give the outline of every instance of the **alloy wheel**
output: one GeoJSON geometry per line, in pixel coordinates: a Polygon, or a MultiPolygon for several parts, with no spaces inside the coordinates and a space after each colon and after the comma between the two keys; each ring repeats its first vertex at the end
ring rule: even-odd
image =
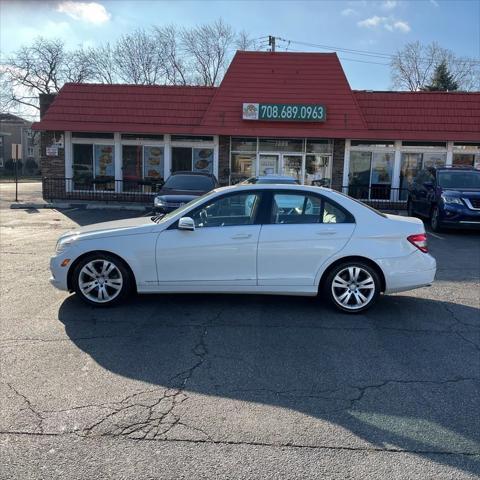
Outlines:
{"type": "Polygon", "coordinates": [[[105,303],[110,302],[116,298],[121,292],[124,280],[121,271],[112,261],[104,259],[98,259],[86,263],[80,271],[78,278],[78,286],[82,294],[90,301],[96,303],[105,303]]]}
{"type": "Polygon", "coordinates": [[[331,285],[332,294],[335,301],[344,308],[352,311],[362,309],[368,305],[372,300],[375,294],[376,287],[375,282],[371,274],[365,269],[359,266],[348,266],[339,271],[334,278],[331,285]]]}

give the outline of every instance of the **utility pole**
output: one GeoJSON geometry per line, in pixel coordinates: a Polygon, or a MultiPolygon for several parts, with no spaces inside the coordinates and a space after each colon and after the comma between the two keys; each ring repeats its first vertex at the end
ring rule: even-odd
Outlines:
{"type": "Polygon", "coordinates": [[[271,35],[269,35],[269,45],[271,48],[271,52],[275,52],[276,37],[271,35]]]}

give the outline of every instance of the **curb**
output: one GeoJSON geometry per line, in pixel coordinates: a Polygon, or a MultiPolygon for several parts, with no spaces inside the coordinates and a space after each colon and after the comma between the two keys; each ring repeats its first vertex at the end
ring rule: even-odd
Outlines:
{"type": "Polygon", "coordinates": [[[152,210],[152,207],[139,205],[123,205],[101,204],[102,203],[94,204],[83,204],[56,202],[50,203],[13,203],[10,205],[10,209],[56,209],[58,210],[75,208],[79,209],[94,210],[104,210],[137,211],[144,212],[152,210]]]}

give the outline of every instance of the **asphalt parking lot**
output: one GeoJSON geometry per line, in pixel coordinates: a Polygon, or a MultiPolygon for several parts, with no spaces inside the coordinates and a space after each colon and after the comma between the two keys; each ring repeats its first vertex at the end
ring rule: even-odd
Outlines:
{"type": "Polygon", "coordinates": [[[312,298],[203,295],[156,295],[134,298],[129,304],[110,309],[93,309],[82,304],[73,296],[54,290],[49,284],[48,260],[59,234],[74,226],[130,216],[135,213],[85,210],[1,210],[0,323],[0,479],[192,478],[455,479],[479,478],[480,470],[480,232],[444,233],[429,237],[431,251],[439,265],[435,286],[382,298],[373,310],[361,316],[344,316],[312,298]]]}

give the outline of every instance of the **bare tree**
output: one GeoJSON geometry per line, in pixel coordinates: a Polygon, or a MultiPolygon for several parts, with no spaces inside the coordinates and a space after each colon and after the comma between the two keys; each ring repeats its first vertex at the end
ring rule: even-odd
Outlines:
{"type": "Polygon", "coordinates": [[[2,107],[6,104],[13,108],[23,106],[39,110],[38,97],[39,93],[57,93],[66,81],[81,82],[89,80],[91,75],[88,63],[84,62],[82,51],[67,53],[62,40],[58,39],[46,39],[38,36],[30,46],[23,46],[9,57],[6,63],[2,65],[2,107]]]}
{"type": "Polygon", "coordinates": [[[159,51],[154,36],[141,28],[130,34],[126,34],[120,37],[115,46],[115,60],[117,65],[120,78],[124,81],[128,83],[148,85],[155,84],[164,76],[163,66],[159,55],[159,51]]]}
{"type": "Polygon", "coordinates": [[[247,51],[255,51],[260,49],[259,43],[256,39],[252,39],[249,34],[244,30],[238,31],[235,41],[235,46],[238,50],[247,51]]]}
{"type": "Polygon", "coordinates": [[[180,34],[177,28],[173,25],[161,27],[153,27],[153,33],[157,46],[159,58],[164,75],[164,83],[174,85],[185,85],[192,84],[190,60],[183,54],[182,49],[179,43],[180,34]]]}
{"type": "Polygon", "coordinates": [[[192,58],[192,66],[196,77],[195,81],[201,85],[210,86],[218,84],[227,66],[235,39],[235,35],[232,29],[220,19],[211,24],[207,24],[189,29],[184,29],[181,33],[181,39],[184,52],[192,58]]]}
{"type": "Polygon", "coordinates": [[[115,50],[108,42],[98,47],[93,47],[83,50],[83,54],[84,60],[90,65],[92,81],[93,80],[100,83],[113,84],[118,80],[118,67],[115,55],[115,50]]]}
{"type": "Polygon", "coordinates": [[[478,88],[478,77],[479,63],[471,60],[458,57],[451,51],[441,47],[435,42],[428,45],[424,45],[417,41],[405,45],[403,49],[398,51],[393,57],[391,63],[391,72],[393,87],[404,90],[417,91],[424,89],[430,82],[434,73],[436,67],[442,63],[445,63],[452,75],[453,80],[459,85],[459,90],[470,90],[478,88]]]}

